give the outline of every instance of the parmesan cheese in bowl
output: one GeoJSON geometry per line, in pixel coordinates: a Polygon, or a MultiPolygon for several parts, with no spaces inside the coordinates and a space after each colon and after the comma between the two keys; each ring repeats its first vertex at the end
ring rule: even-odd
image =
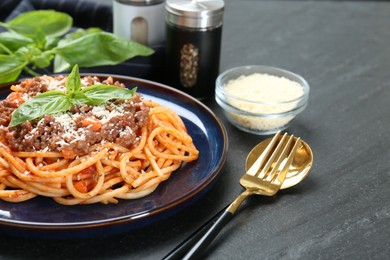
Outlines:
{"type": "Polygon", "coordinates": [[[216,92],[215,97],[218,104],[222,107],[227,118],[230,122],[238,128],[244,131],[260,135],[271,134],[287,128],[292,119],[306,107],[309,94],[309,86],[305,79],[298,75],[288,71],[272,67],[262,66],[245,66],[231,69],[224,72],[216,79],[216,92]]]}

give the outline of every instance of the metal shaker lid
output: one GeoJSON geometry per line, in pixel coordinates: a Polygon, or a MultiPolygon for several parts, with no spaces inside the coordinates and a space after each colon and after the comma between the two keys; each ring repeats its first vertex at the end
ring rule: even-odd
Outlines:
{"type": "Polygon", "coordinates": [[[164,2],[164,0],[115,0],[118,2],[123,4],[132,5],[144,6],[149,5],[154,5],[159,4],[164,2]]]}
{"type": "Polygon", "coordinates": [[[221,25],[223,20],[224,4],[224,0],[166,0],[166,6],[167,14],[166,19],[169,24],[171,24],[191,28],[206,28],[215,27],[221,25]]]}

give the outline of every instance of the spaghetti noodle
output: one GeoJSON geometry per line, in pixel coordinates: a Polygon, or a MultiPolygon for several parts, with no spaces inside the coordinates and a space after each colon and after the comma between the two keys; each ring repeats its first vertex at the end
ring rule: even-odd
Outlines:
{"type": "MultiPolygon", "coordinates": [[[[38,196],[49,197],[61,204],[67,205],[101,203],[118,203],[119,199],[134,199],[143,197],[153,192],[160,183],[168,179],[173,171],[177,170],[183,162],[190,162],[198,158],[198,152],[181,119],[175,112],[152,101],[142,100],[141,103],[148,108],[146,119],[133,129],[135,137],[132,143],[128,144],[118,137],[121,133],[117,133],[118,138],[110,140],[95,137],[100,135],[103,128],[101,121],[95,118],[93,122],[98,122],[99,128],[94,129],[95,124],[87,124],[86,129],[97,136],[92,136],[95,143],[89,143],[84,140],[82,150],[77,146],[64,146],[72,142],[68,140],[57,140],[54,147],[43,148],[43,144],[54,142],[40,138],[40,142],[35,141],[34,145],[39,148],[29,147],[14,149],[19,145],[12,145],[8,137],[10,133],[8,127],[3,125],[0,131],[0,199],[10,202],[19,202],[28,200],[38,196]]],[[[49,87],[54,78],[45,77],[35,79],[49,87]]],[[[44,131],[38,127],[39,122],[35,122],[36,126],[34,136],[44,131]]],[[[61,84],[62,79],[55,78],[57,86],[61,84]]],[[[12,86],[14,90],[22,91],[20,86],[12,86]]],[[[23,140],[29,137],[26,133],[23,140]]],[[[73,137],[73,142],[78,139],[73,137]]]]}

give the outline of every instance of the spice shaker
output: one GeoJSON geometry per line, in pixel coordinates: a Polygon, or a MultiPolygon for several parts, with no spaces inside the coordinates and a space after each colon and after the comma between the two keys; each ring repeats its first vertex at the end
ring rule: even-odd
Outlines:
{"type": "Polygon", "coordinates": [[[199,99],[206,99],[214,96],[215,85],[215,81],[218,75],[219,71],[224,4],[223,0],[166,0],[166,7],[166,82],[173,87],[177,88],[199,99]]]}
{"type": "Polygon", "coordinates": [[[113,0],[113,30],[114,34],[118,35],[145,45],[151,45],[163,43],[165,39],[165,25],[164,16],[165,12],[164,8],[165,4],[164,0],[113,0]]]}

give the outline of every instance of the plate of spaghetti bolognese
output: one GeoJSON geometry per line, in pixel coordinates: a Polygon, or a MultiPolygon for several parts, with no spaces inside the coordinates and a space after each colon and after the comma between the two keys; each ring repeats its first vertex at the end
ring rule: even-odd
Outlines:
{"type": "Polygon", "coordinates": [[[207,191],[217,178],[226,160],[227,152],[227,134],[223,125],[209,108],[187,94],[166,85],[138,78],[107,74],[81,75],[73,72],[68,75],[41,76],[6,85],[0,87],[0,199],[0,230],[10,235],[19,235],[70,238],[123,232],[154,222],[178,211],[198,198],[207,191]],[[24,232],[14,232],[21,228],[24,232]]]}

